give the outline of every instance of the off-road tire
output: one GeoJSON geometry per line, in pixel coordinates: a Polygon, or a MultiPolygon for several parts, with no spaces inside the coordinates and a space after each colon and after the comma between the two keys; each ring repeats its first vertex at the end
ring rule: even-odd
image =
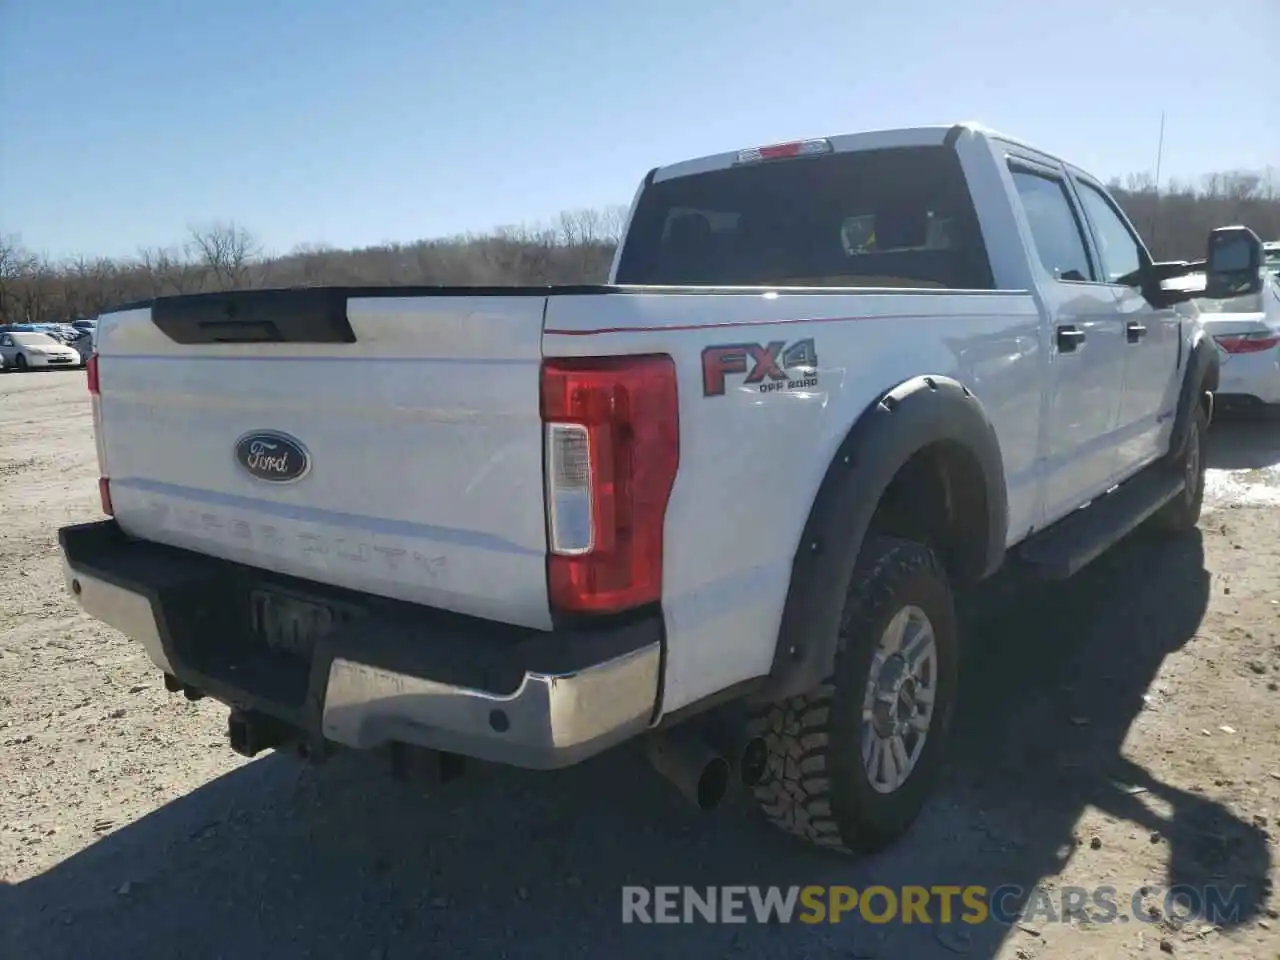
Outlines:
{"type": "Polygon", "coordinates": [[[1172,462],[1175,468],[1183,472],[1188,482],[1182,491],[1152,516],[1150,525],[1156,530],[1168,533],[1184,533],[1196,528],[1200,517],[1205,489],[1206,453],[1205,445],[1209,423],[1207,414],[1202,405],[1197,404],[1186,446],[1182,454],[1172,462]]]}
{"type": "Polygon", "coordinates": [[[958,632],[953,598],[946,574],[932,550],[921,543],[873,535],[864,546],[848,588],[832,675],[814,691],[754,708],[748,725],[752,734],[764,738],[770,754],[764,776],[752,791],[764,817],[784,831],[817,846],[851,854],[876,852],[894,841],[914,823],[939,777],[951,724],[958,679],[958,632]],[[862,701],[874,652],[889,621],[908,604],[918,607],[928,616],[935,637],[938,676],[933,717],[920,758],[904,784],[893,793],[879,794],[871,787],[861,757],[862,701]]]}

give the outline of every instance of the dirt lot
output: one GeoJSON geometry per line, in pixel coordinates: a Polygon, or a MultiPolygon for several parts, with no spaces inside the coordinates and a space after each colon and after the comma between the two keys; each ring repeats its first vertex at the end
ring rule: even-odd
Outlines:
{"type": "Polygon", "coordinates": [[[97,515],[94,458],[83,373],[0,376],[0,878],[0,955],[12,957],[417,957],[432,954],[490,956],[1051,958],[1280,956],[1280,926],[1273,892],[1280,814],[1280,424],[1225,423],[1214,427],[1211,507],[1199,535],[1170,544],[1135,536],[1066,585],[1008,596],[998,591],[968,614],[970,636],[954,759],[939,797],[907,840],[879,857],[853,862],[809,852],[760,825],[743,802],[701,817],[624,748],[562,774],[491,770],[426,796],[357,756],[309,769],[279,755],[243,762],[224,745],[225,710],[169,695],[136,644],[80,615],[61,589],[55,529],[97,515]],[[1037,915],[1021,925],[760,925],[624,926],[619,919],[623,884],[875,884],[1039,885],[1037,915]],[[1240,886],[1239,915],[1217,926],[1165,916],[1162,892],[1173,884],[1240,886]],[[1058,917],[1064,888],[1114,886],[1120,916],[1111,924],[1058,917]]]}

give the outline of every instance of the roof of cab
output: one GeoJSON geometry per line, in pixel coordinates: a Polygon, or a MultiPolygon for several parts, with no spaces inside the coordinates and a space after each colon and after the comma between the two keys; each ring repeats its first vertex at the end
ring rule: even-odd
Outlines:
{"type": "MultiPolygon", "coordinates": [[[[825,139],[831,142],[833,152],[916,146],[939,146],[962,133],[967,132],[1016,144],[1046,156],[1051,156],[1041,149],[973,121],[968,121],[955,124],[924,126],[877,130],[809,139],[825,139]]],[[[694,158],[655,168],[648,178],[651,183],[726,168],[733,165],[739,154],[738,149],[694,158]]]]}

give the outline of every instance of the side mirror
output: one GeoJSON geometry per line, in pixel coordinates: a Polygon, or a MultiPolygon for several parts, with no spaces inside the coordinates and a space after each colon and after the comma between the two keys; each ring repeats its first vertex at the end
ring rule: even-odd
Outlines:
{"type": "Polygon", "coordinates": [[[1262,243],[1257,235],[1247,226],[1229,226],[1215,229],[1209,234],[1206,259],[1206,277],[1205,296],[1214,299],[1226,299],[1259,292],[1263,284],[1261,269],[1263,261],[1262,243]]]}
{"type": "Polygon", "coordinates": [[[1164,309],[1190,300],[1201,295],[1201,283],[1187,284],[1187,279],[1199,274],[1203,268],[1203,262],[1166,261],[1150,263],[1142,272],[1142,293],[1156,309],[1164,309]]]}

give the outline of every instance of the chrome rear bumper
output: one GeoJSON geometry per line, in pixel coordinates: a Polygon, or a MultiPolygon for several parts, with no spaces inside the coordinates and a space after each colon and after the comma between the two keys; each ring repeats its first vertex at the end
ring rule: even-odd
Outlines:
{"type": "Polygon", "coordinates": [[[261,582],[254,571],[205,556],[124,537],[112,521],[60,530],[67,588],[88,614],[139,641],[156,667],[182,684],[238,709],[258,711],[278,719],[304,736],[361,750],[398,742],[529,768],[554,768],[573,764],[649,728],[657,708],[662,642],[660,617],[655,616],[589,632],[545,633],[514,628],[369,597],[369,615],[339,626],[317,643],[309,658],[284,658],[246,634],[235,598],[261,582]]]}

